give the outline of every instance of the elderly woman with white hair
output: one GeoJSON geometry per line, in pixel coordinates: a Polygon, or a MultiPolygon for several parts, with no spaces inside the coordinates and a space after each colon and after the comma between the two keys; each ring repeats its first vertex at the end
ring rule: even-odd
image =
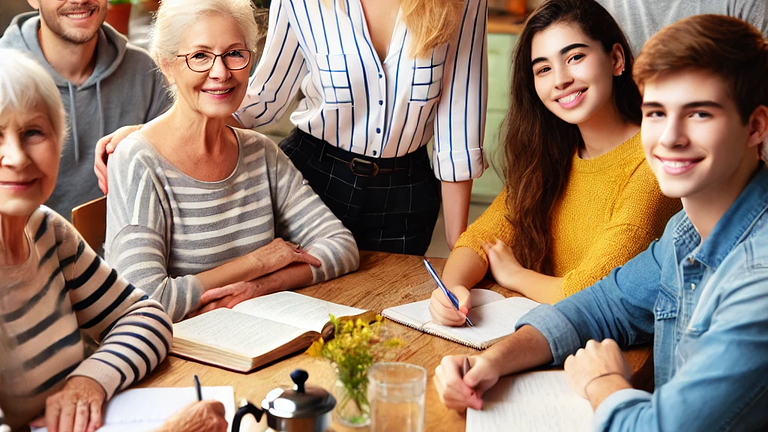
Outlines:
{"type": "Polygon", "coordinates": [[[226,123],[241,102],[246,91],[257,30],[250,0],[163,0],[152,29],[150,53],[169,82],[176,99],[170,110],[127,137],[110,159],[106,260],[164,305],[174,321],[218,307],[230,307],[242,301],[268,293],[321,282],[355,270],[360,262],[354,237],[327,208],[288,159],[273,142],[255,131],[230,128],[226,123]]]}
{"type": "Polygon", "coordinates": [[[16,50],[0,49],[0,78],[0,419],[14,430],[24,427],[31,421],[52,431],[93,431],[102,424],[102,404],[113,395],[145,376],[166,357],[172,338],[170,319],[158,303],[117,275],[83,240],[77,232],[64,218],[42,205],[51,194],[56,183],[62,143],[66,133],[64,108],[54,81],[37,62],[16,50]],[[86,357],[83,333],[101,344],[96,351],[86,357]]]}

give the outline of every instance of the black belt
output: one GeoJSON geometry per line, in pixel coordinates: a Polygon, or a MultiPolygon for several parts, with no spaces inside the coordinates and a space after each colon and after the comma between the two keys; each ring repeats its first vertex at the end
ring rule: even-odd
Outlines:
{"type": "Polygon", "coordinates": [[[334,146],[297,128],[295,131],[304,141],[312,143],[320,153],[320,159],[327,157],[343,163],[348,166],[351,172],[357,176],[368,177],[376,176],[380,174],[388,174],[397,171],[411,170],[411,168],[423,159],[427,159],[428,155],[425,148],[420,148],[413,152],[403,156],[391,158],[376,158],[368,156],[356,154],[334,146]]]}

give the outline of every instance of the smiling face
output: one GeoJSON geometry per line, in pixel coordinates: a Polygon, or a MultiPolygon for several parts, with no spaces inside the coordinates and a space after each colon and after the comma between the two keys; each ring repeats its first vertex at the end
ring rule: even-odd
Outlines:
{"type": "Polygon", "coordinates": [[[555,24],[533,35],[531,48],[532,68],[536,92],[547,109],[567,123],[579,125],[593,118],[595,114],[606,108],[615,109],[612,99],[613,91],[613,77],[623,70],[623,54],[620,45],[616,44],[611,53],[606,53],[601,43],[589,38],[576,26],[568,24],[555,24]]]}
{"type": "MultiPolygon", "coordinates": [[[[249,71],[249,67],[239,70],[228,70],[220,57],[215,58],[213,66],[209,71],[200,73],[190,70],[183,57],[178,57],[171,63],[163,66],[163,70],[171,83],[175,85],[178,103],[192,111],[210,118],[226,118],[238,109],[247,89],[249,71]]],[[[234,50],[246,49],[244,38],[239,29],[236,22],[232,17],[215,14],[206,16],[188,28],[184,34],[178,54],[183,55],[189,54],[190,61],[202,50],[217,54],[230,53],[234,50]]]]}
{"type": "Polygon", "coordinates": [[[107,0],[62,1],[58,0],[34,0],[29,3],[40,10],[41,26],[62,39],[75,44],[82,44],[93,40],[105,19],[107,11],[107,0]]]}
{"type": "Polygon", "coordinates": [[[697,199],[703,203],[720,200],[724,195],[735,200],[757,165],[757,147],[765,137],[755,126],[755,113],[746,125],[740,116],[729,87],[720,77],[707,72],[687,70],[665,74],[645,82],[643,104],[642,139],[646,157],[658,180],[663,193],[672,198],[697,199]]]}
{"type": "Polygon", "coordinates": [[[6,216],[25,217],[30,215],[49,198],[55,186],[59,167],[60,145],[57,141],[46,111],[42,104],[37,104],[34,108],[23,112],[7,112],[0,115],[0,215],[6,216]]]}

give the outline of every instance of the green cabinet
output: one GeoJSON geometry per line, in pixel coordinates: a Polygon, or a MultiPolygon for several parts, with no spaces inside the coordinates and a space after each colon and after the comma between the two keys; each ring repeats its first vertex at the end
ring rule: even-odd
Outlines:
{"type": "Polygon", "coordinates": [[[500,193],[503,187],[502,174],[500,170],[503,160],[503,149],[499,147],[501,125],[507,112],[509,101],[510,75],[511,58],[518,36],[513,34],[492,33],[488,35],[488,101],[484,142],[486,160],[490,162],[490,166],[480,178],[473,180],[472,201],[479,203],[489,203],[500,193]]]}

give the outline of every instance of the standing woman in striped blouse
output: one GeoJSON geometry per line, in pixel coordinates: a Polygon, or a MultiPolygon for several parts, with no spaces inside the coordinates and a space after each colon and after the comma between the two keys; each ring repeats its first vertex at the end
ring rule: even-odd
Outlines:
{"type": "Polygon", "coordinates": [[[165,358],[172,338],[170,320],[159,304],[121,278],[86,244],[74,228],[64,218],[42,205],[51,194],[56,183],[60,155],[66,131],[64,110],[59,92],[52,78],[36,61],[17,51],[2,48],[0,67],[0,432],[4,420],[14,431],[24,427],[37,416],[33,424],[55,430],[93,431],[101,425],[103,403],[116,393],[145,376],[165,358]],[[100,343],[100,347],[87,358],[82,333],[100,343]]]}
{"type": "Polygon", "coordinates": [[[280,145],[331,210],[351,229],[361,249],[423,255],[428,247],[437,216],[442,191],[447,240],[451,248],[466,227],[472,179],[480,176],[484,169],[482,148],[487,95],[486,0],[316,0],[310,1],[272,0],[266,46],[240,111],[234,115],[247,128],[265,125],[281,117],[300,88],[304,96],[290,118],[297,128],[280,145]],[[433,172],[425,145],[434,137],[433,172]]]}
{"type": "Polygon", "coordinates": [[[271,140],[254,131],[230,128],[225,123],[240,105],[247,89],[250,61],[257,30],[250,0],[163,0],[152,30],[150,53],[175,91],[175,102],[169,110],[126,138],[113,155],[108,168],[112,185],[109,195],[105,258],[128,278],[162,303],[175,322],[190,314],[218,307],[230,307],[246,299],[331,279],[356,269],[360,261],[353,236],[314,193],[290,161],[271,140]]]}

